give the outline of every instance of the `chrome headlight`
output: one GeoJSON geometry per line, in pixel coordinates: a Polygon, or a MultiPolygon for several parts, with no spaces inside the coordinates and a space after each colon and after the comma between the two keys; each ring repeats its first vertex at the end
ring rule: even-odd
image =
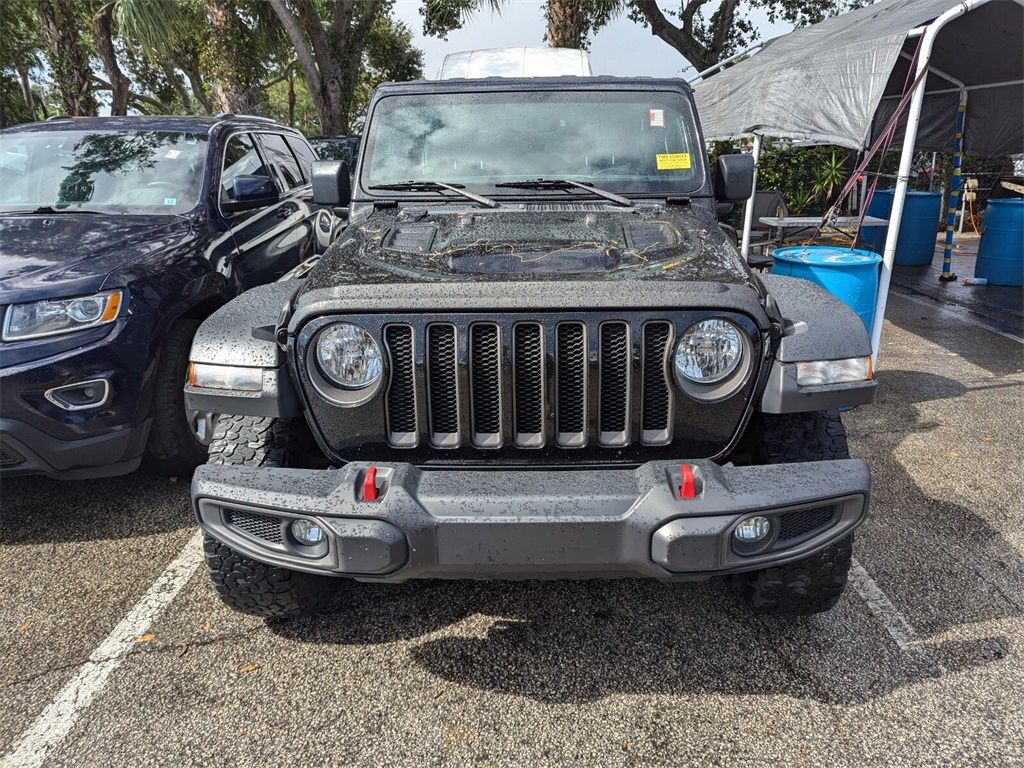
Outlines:
{"type": "Polygon", "coordinates": [[[360,390],[372,385],[380,379],[383,371],[383,356],[380,347],[366,330],[356,325],[348,323],[339,323],[329,327],[320,333],[316,343],[316,361],[321,373],[331,383],[346,390],[360,390]]]}
{"type": "Polygon", "coordinates": [[[114,322],[118,317],[123,295],[122,290],[114,290],[83,297],[58,300],[48,300],[10,306],[5,314],[2,335],[3,341],[17,341],[61,334],[95,327],[114,322]]]}
{"type": "Polygon", "coordinates": [[[674,368],[681,386],[685,380],[697,384],[712,384],[723,380],[735,372],[741,361],[743,347],[741,330],[727,320],[709,319],[694,323],[679,339],[676,348],[674,368]]]}

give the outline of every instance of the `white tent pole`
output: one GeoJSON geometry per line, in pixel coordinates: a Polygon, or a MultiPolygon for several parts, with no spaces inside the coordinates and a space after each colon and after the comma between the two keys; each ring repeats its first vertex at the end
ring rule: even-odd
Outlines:
{"type": "Polygon", "coordinates": [[[923,74],[928,67],[935,39],[940,30],[951,21],[980,6],[986,4],[989,0],[966,0],[937,17],[926,29],[920,44],[915,79],[920,78],[908,109],[906,130],[885,243],[871,336],[873,367],[877,367],[877,360],[892,269],[913,156],[928,74],[923,74]]]}
{"type": "Polygon", "coordinates": [[[752,225],[754,202],[756,198],[758,166],[761,149],[762,136],[755,133],[753,137],[753,148],[752,153],[754,160],[754,172],[752,193],[745,206],[741,251],[744,260],[748,259],[750,251],[750,240],[752,225]]]}
{"type": "Polygon", "coordinates": [[[710,74],[716,72],[731,63],[746,56],[750,55],[755,51],[761,48],[767,41],[759,42],[743,51],[733,55],[696,74],[686,82],[692,86],[710,74]]]}

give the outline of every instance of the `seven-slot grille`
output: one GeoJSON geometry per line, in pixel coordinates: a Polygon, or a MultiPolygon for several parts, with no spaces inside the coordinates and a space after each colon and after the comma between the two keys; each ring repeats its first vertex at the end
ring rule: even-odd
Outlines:
{"type": "Polygon", "coordinates": [[[384,404],[390,445],[410,448],[424,442],[434,448],[539,448],[547,445],[568,448],[597,445],[614,449],[632,444],[665,445],[672,441],[673,403],[669,365],[674,329],[668,320],[653,319],[635,323],[623,320],[587,321],[543,317],[539,320],[434,322],[421,326],[404,323],[386,323],[382,335],[389,362],[389,377],[384,404]]]}

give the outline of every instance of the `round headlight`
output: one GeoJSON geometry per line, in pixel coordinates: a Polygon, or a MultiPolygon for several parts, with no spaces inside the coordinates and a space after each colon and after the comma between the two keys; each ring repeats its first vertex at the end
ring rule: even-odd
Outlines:
{"type": "Polygon", "coordinates": [[[317,342],[316,355],[319,368],[326,378],[343,389],[354,390],[362,389],[371,385],[381,376],[383,368],[383,359],[381,349],[371,335],[365,330],[357,325],[346,323],[340,323],[331,326],[321,333],[317,342]]]}
{"type": "Polygon", "coordinates": [[[737,368],[741,360],[743,347],[740,330],[730,322],[718,319],[707,319],[693,324],[680,338],[676,348],[674,364],[677,375],[683,379],[698,384],[713,384],[730,376],[737,368]]]}

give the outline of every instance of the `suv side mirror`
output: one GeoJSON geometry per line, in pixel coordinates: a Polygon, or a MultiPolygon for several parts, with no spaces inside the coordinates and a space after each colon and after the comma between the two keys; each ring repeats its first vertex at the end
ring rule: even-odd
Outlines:
{"type": "Polygon", "coordinates": [[[236,212],[260,208],[275,204],[280,200],[279,194],[272,180],[266,176],[240,175],[233,180],[232,191],[232,198],[222,202],[222,209],[227,212],[236,212]]]}
{"type": "Polygon", "coordinates": [[[344,207],[349,205],[351,198],[351,182],[348,164],[339,160],[318,160],[312,164],[312,183],[314,202],[321,205],[336,207],[344,207]]]}
{"type": "Polygon", "coordinates": [[[752,155],[722,155],[717,158],[714,185],[714,193],[717,201],[736,201],[748,199],[753,192],[755,163],[752,155]]]}

